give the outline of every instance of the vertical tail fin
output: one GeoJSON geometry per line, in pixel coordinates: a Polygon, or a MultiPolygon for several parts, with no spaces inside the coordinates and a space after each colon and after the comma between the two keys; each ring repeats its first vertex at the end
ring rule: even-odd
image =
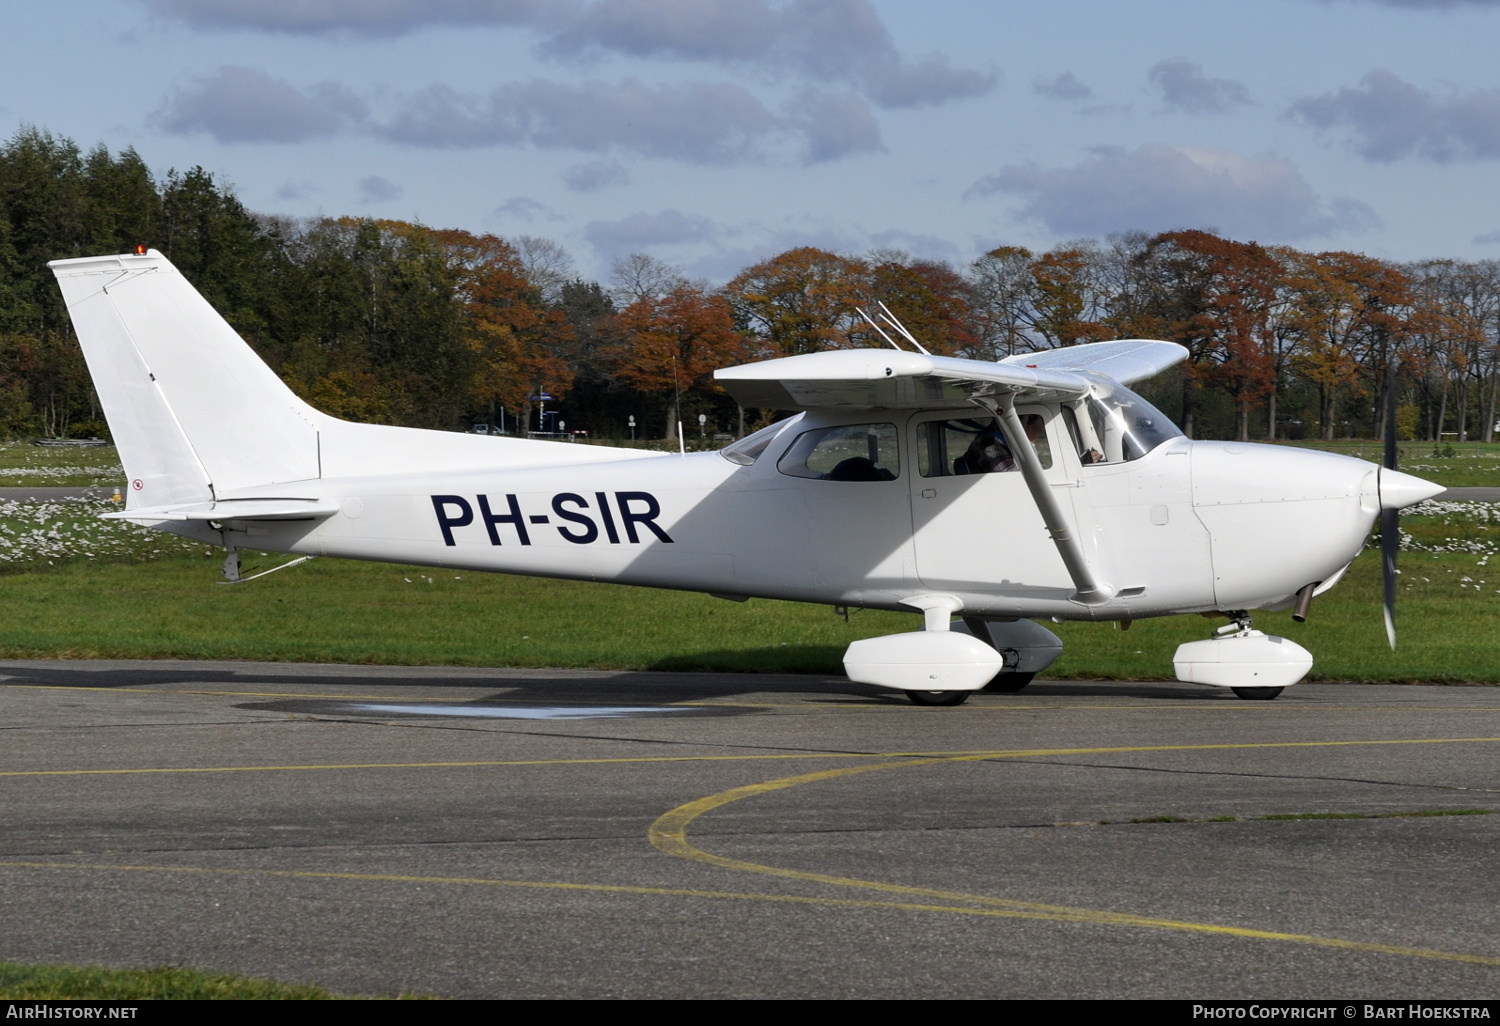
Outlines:
{"type": "Polygon", "coordinates": [[[111,256],[51,262],[131,484],[128,506],[153,506],[220,499],[240,488],[319,478],[319,429],[324,417],[296,397],[164,256],[154,250],[143,256],[111,256]]]}

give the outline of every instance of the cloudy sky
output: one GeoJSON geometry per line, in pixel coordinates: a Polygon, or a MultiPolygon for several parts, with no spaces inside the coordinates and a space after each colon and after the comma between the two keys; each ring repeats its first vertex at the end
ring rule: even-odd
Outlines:
{"type": "Polygon", "coordinates": [[[370,215],[501,234],[549,236],[566,245],[585,275],[603,277],[613,258],[642,250],[718,282],[754,260],[805,243],[853,253],[884,246],[962,263],[1001,243],[1044,249],[1063,240],[1130,229],[1215,228],[1234,237],[1315,249],[1352,249],[1391,259],[1500,257],[1500,0],[1056,0],[1049,4],[894,0],[75,0],[59,5],[6,2],[0,49],[0,133],[31,123],[90,146],[134,147],[159,171],[199,164],[231,182],[252,210],[295,215],[370,215]]]}

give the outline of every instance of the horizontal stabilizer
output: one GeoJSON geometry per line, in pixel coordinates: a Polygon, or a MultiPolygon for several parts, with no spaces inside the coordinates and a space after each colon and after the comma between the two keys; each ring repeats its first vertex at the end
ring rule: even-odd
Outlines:
{"type": "Polygon", "coordinates": [[[103,514],[101,518],[137,521],[268,521],[321,519],[336,513],[339,507],[334,503],[316,499],[292,498],[253,498],[157,507],[135,508],[103,514]]]}
{"type": "Polygon", "coordinates": [[[1126,339],[1071,346],[1011,356],[999,362],[1005,366],[1020,366],[1042,370],[1061,370],[1088,371],[1105,375],[1127,386],[1155,375],[1179,363],[1189,355],[1186,348],[1176,343],[1143,339],[1126,339]]]}

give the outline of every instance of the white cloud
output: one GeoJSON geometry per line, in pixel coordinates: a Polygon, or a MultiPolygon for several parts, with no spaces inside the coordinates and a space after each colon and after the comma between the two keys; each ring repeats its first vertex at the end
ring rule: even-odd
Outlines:
{"type": "Polygon", "coordinates": [[[223,66],[216,73],[196,79],[192,86],[172,91],[151,118],[154,124],[172,134],[208,133],[222,142],[266,142],[293,143],[331,136],[368,113],[363,101],[336,83],[320,83],[304,90],[254,69],[237,66],[223,66]]]}
{"type": "Polygon", "coordinates": [[[1479,90],[1440,97],[1379,68],[1364,75],[1358,88],[1343,87],[1335,93],[1304,99],[1292,105],[1289,114],[1320,129],[1349,128],[1355,150],[1369,161],[1388,162],[1416,154],[1439,163],[1459,159],[1500,159],[1500,89],[1479,90]]]}
{"type": "Polygon", "coordinates": [[[1291,163],[1270,155],[1247,157],[1228,150],[1154,144],[1131,151],[1106,147],[1073,167],[1043,169],[1032,166],[1010,166],[975,183],[967,195],[975,198],[1000,193],[1023,197],[1022,215],[1062,235],[1099,235],[1132,230],[1156,231],[1211,226],[1234,237],[1290,241],[1342,231],[1361,231],[1376,224],[1375,214],[1363,204],[1345,199],[1321,200],[1291,163]]]}
{"type": "Polygon", "coordinates": [[[666,209],[656,214],[639,213],[611,221],[592,221],[584,227],[584,235],[601,255],[608,257],[643,251],[658,246],[711,241],[725,233],[723,228],[704,217],[685,214],[674,209],[666,209]]]}
{"type": "Polygon", "coordinates": [[[571,190],[581,192],[590,192],[629,182],[630,177],[627,171],[619,162],[612,160],[597,160],[573,165],[562,173],[564,184],[571,190]]]}
{"type": "Polygon", "coordinates": [[[1038,78],[1032,80],[1032,90],[1035,94],[1051,99],[1067,101],[1079,101],[1093,98],[1093,90],[1080,80],[1070,71],[1066,71],[1050,79],[1038,78]]]}
{"type": "Polygon", "coordinates": [[[486,96],[461,95],[443,86],[433,86],[408,102],[379,132],[392,141],[430,148],[456,148],[527,143],[541,148],[565,148],[597,153],[617,148],[649,156],[711,164],[735,163],[762,157],[769,138],[781,129],[780,120],[750,93],[737,85],[701,82],[652,87],[630,78],[616,85],[596,80],[578,85],[537,79],[500,87],[486,96]]]}
{"type": "Polygon", "coordinates": [[[922,107],[990,92],[998,78],[994,73],[952,68],[942,55],[931,55],[913,63],[900,54],[880,16],[868,0],[794,0],[776,5],[763,0],[598,0],[585,6],[574,21],[545,40],[543,51],[554,55],[588,58],[607,54],[746,65],[852,86],[883,107],[922,107]]]}
{"type": "MultiPolygon", "coordinates": [[[[720,165],[798,160],[812,164],[880,148],[880,133],[869,107],[859,96],[811,91],[789,107],[785,117],[773,113],[743,87],[729,83],[697,82],[652,86],[631,78],[616,84],[595,80],[576,85],[540,79],[503,86],[486,95],[460,94],[444,86],[432,86],[409,99],[395,115],[375,130],[389,141],[428,148],[451,149],[512,145],[602,153],[617,151],[691,163],[720,165]]],[[[578,182],[593,183],[593,172],[578,172],[578,182]]]]}
{"type": "Polygon", "coordinates": [[[562,217],[543,204],[528,197],[514,197],[499,205],[492,213],[492,216],[508,219],[532,222],[539,220],[550,221],[560,221],[562,217]]]}
{"type": "Polygon", "coordinates": [[[371,175],[359,179],[360,202],[367,203],[387,202],[398,198],[404,193],[404,188],[379,175],[371,175]]]}
{"type": "Polygon", "coordinates": [[[317,184],[308,180],[288,180],[275,190],[274,195],[278,200],[290,201],[306,199],[322,191],[317,184]]]}
{"type": "Polygon", "coordinates": [[[810,89],[788,106],[788,120],[802,135],[805,145],[805,160],[809,163],[818,163],[840,159],[854,154],[879,151],[883,148],[879,126],[868,104],[859,96],[851,92],[833,93],[810,89]]]}
{"type": "Polygon", "coordinates": [[[541,52],[556,58],[591,60],[607,56],[675,60],[752,67],[764,73],[852,87],[882,107],[926,106],[981,95],[995,88],[997,73],[952,67],[941,53],[910,60],[898,51],[885,24],[869,0],[645,0],[249,0],[144,0],[156,13],[200,29],[237,29],[306,35],[329,34],[388,38],[432,27],[485,27],[500,30],[525,30],[539,35],[541,52]]]}
{"type": "Polygon", "coordinates": [[[1200,64],[1183,59],[1161,61],[1150,69],[1148,77],[1153,86],[1159,91],[1168,109],[1188,113],[1226,113],[1236,106],[1250,103],[1247,86],[1236,81],[1206,77],[1200,64]]]}
{"type": "Polygon", "coordinates": [[[579,6],[564,0],[146,0],[148,7],[160,15],[182,21],[199,29],[245,29],[292,34],[344,33],[378,37],[391,37],[435,25],[480,26],[518,26],[544,23],[579,6]]]}
{"type": "MultiPolygon", "coordinates": [[[[394,113],[372,119],[366,103],[341,84],[323,83],[304,89],[251,68],[226,67],[170,94],[153,117],[154,124],[177,135],[204,131],[225,142],[305,142],[352,130],[397,143],[431,149],[468,149],[501,146],[527,146],[597,153],[626,152],[662,159],[709,165],[817,163],[882,149],[880,130],[869,104],[855,93],[806,90],[779,115],[738,84],[700,81],[651,86],[631,77],[617,83],[594,80],[575,84],[541,79],[509,83],[486,93],[461,93],[440,83],[394,101],[394,113]]],[[[570,188],[585,191],[628,180],[623,167],[611,159],[578,164],[563,175],[570,188]]]]}

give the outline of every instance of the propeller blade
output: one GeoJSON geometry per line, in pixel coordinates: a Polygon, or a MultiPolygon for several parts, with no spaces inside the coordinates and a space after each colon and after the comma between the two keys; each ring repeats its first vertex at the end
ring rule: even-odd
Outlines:
{"type": "MultiPolygon", "coordinates": [[[[1381,541],[1383,576],[1383,608],[1385,625],[1389,644],[1392,651],[1396,650],[1396,637],[1394,616],[1397,570],[1397,555],[1399,548],[1399,509],[1391,508],[1381,511],[1381,541]]],[[[1397,461],[1396,400],[1396,360],[1393,356],[1388,365],[1384,435],[1384,468],[1395,472],[1397,461]]]]}
{"type": "Polygon", "coordinates": [[[1381,512],[1381,541],[1384,593],[1384,620],[1389,643],[1393,652],[1396,648],[1396,638],[1394,616],[1397,571],[1396,562],[1399,545],[1399,513],[1391,508],[1381,512]]]}

